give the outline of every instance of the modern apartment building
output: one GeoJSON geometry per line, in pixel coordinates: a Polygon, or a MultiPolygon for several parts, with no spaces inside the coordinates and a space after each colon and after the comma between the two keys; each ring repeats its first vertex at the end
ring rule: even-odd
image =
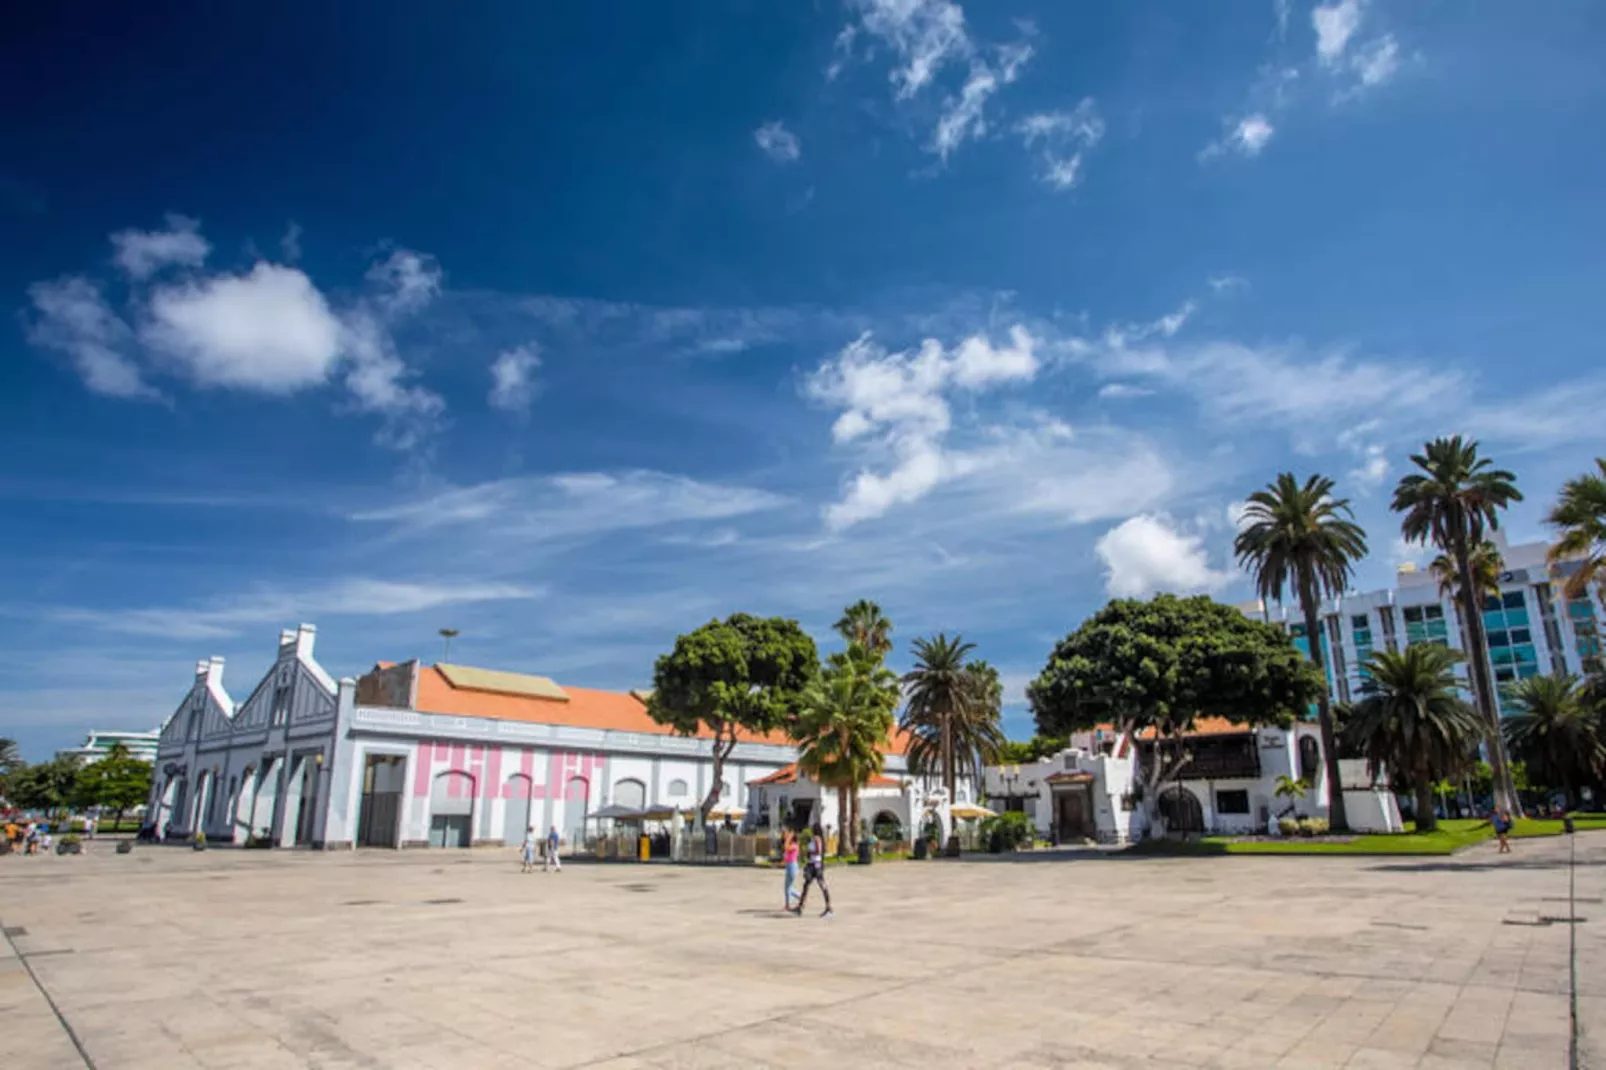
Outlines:
{"type": "MultiPolygon", "coordinates": [[[[1548,543],[1509,545],[1498,531],[1492,535],[1505,563],[1498,596],[1487,595],[1483,607],[1487,652],[1497,685],[1543,674],[1583,673],[1603,670],[1602,620],[1606,613],[1598,588],[1570,600],[1564,594],[1565,581],[1576,565],[1547,563],[1548,543]]],[[[1348,593],[1323,603],[1319,612],[1322,645],[1330,693],[1337,702],[1357,699],[1369,656],[1376,650],[1397,651],[1415,643],[1437,642],[1465,652],[1469,645],[1456,603],[1430,571],[1408,565],[1399,569],[1393,589],[1348,593]]],[[[1240,606],[1245,612],[1284,625],[1302,650],[1309,651],[1302,610],[1296,605],[1265,607],[1257,601],[1240,606]]]]}

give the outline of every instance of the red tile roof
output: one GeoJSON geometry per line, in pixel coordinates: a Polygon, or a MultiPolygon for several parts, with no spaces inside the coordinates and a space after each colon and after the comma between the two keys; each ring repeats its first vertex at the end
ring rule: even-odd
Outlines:
{"type": "MultiPolygon", "coordinates": [[[[800,779],[801,774],[796,763],[791,763],[768,775],[748,781],[749,785],[764,786],[794,784],[800,779]]],[[[886,788],[901,788],[903,781],[878,773],[866,783],[865,787],[886,788]]]]}

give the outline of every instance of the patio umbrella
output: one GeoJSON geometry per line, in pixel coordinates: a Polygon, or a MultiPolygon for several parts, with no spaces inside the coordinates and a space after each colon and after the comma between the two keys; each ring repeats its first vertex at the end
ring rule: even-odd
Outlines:
{"type": "Polygon", "coordinates": [[[996,816],[995,812],[985,807],[971,804],[958,804],[949,809],[952,816],[963,819],[982,818],[996,816]]]}

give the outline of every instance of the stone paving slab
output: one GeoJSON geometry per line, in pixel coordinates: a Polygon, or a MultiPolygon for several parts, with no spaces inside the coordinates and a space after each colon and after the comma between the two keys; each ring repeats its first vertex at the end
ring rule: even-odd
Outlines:
{"type": "MultiPolygon", "coordinates": [[[[779,874],[760,870],[575,864],[560,874],[519,874],[512,851],[307,853],[141,848],[132,854],[0,859],[0,918],[99,1069],[436,1068],[1010,1067],[1551,1068],[1567,1066],[1574,945],[1585,1060],[1606,1022],[1606,835],[1519,842],[1507,858],[1482,847],[1452,859],[1280,858],[1137,859],[1101,854],[877,865],[830,872],[838,915],[830,921],[781,913],[779,874]],[[1579,925],[1569,922],[1569,850],[1575,849],[1579,925]]],[[[0,943],[0,1069],[53,1070],[85,1066],[21,961],[0,943]]]]}

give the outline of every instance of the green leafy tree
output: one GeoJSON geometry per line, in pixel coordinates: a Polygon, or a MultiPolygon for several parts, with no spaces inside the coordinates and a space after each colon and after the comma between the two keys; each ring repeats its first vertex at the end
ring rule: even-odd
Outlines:
{"type": "Polygon", "coordinates": [[[793,734],[799,748],[799,767],[823,786],[836,788],[842,825],[838,848],[845,853],[853,846],[857,835],[856,803],[859,790],[884,768],[884,748],[892,728],[898,696],[897,677],[883,666],[880,658],[856,642],[844,652],[833,654],[820,677],[803,692],[793,734]]]}
{"type": "Polygon", "coordinates": [[[51,814],[69,807],[75,801],[77,780],[81,769],[80,762],[76,756],[66,755],[22,768],[11,777],[10,801],[21,809],[38,810],[51,814]]]}
{"type": "Polygon", "coordinates": [[[834,626],[834,630],[851,644],[856,643],[876,658],[884,658],[892,649],[892,624],[878,604],[872,601],[861,599],[845,609],[843,615],[834,626]]]}
{"type": "Polygon", "coordinates": [[[1437,828],[1433,804],[1435,786],[1440,780],[1456,777],[1468,767],[1475,744],[1485,731],[1477,712],[1459,697],[1454,666],[1462,660],[1460,653],[1437,644],[1415,644],[1398,653],[1382,651],[1373,654],[1367,663],[1368,677],[1363,683],[1347,731],[1365,756],[1374,781],[1386,767],[1396,787],[1408,784],[1416,796],[1416,830],[1426,832],[1437,828]]]}
{"type": "Polygon", "coordinates": [[[654,720],[686,736],[707,732],[713,739],[711,788],[698,809],[703,823],[718,801],[725,763],[743,731],[756,734],[792,729],[802,693],[818,674],[818,653],[814,642],[795,621],[782,618],[760,618],[738,612],[723,621],[715,620],[677,638],[673,651],[658,658],[647,712],[654,720]]]}
{"type": "Polygon", "coordinates": [[[999,749],[998,760],[1001,764],[1014,765],[1031,764],[1058,753],[1071,745],[1069,736],[1049,736],[1037,735],[1028,741],[1020,741],[1006,740],[999,749]]]}
{"type": "Polygon", "coordinates": [[[1457,603],[1465,627],[1474,702],[1485,723],[1497,806],[1518,813],[1518,801],[1507,765],[1486,642],[1480,593],[1473,570],[1473,553],[1489,531],[1497,530],[1501,511],[1522,498],[1509,471],[1491,468],[1490,459],[1479,456],[1477,442],[1457,436],[1432,440],[1410,460],[1420,471],[1402,477],[1393,495],[1392,509],[1402,515],[1401,530],[1406,540],[1422,544],[1430,542],[1453,559],[1458,580],[1457,603]]]}
{"type": "Polygon", "coordinates": [[[1149,601],[1115,599],[1057,644],[1041,674],[1027,689],[1039,733],[1052,736],[1088,730],[1108,722],[1125,738],[1153,731],[1156,746],[1143,760],[1139,772],[1145,808],[1153,835],[1164,834],[1164,821],[1159,805],[1162,790],[1192,759],[1180,741],[1202,715],[1217,714],[1248,725],[1288,724],[1325,689],[1319,670],[1298,651],[1284,631],[1203,596],[1185,598],[1162,594],[1149,601]]]}
{"type": "Polygon", "coordinates": [[[1558,540],[1549,553],[1555,563],[1577,559],[1578,566],[1567,579],[1566,592],[1569,597],[1581,597],[1589,584],[1606,582],[1606,457],[1594,460],[1599,474],[1587,474],[1568,481],[1563,485],[1559,500],[1546,516],[1546,522],[1558,529],[1558,540]]]}
{"type": "MultiPolygon", "coordinates": [[[[1282,473],[1266,489],[1250,494],[1234,547],[1239,563],[1252,570],[1261,599],[1281,601],[1289,591],[1300,603],[1310,657],[1319,670],[1324,667],[1319,616],[1320,599],[1341,594],[1348,586],[1354,566],[1366,553],[1365,533],[1353,520],[1349,502],[1333,496],[1333,480],[1315,474],[1301,484],[1292,473],[1282,473]]],[[[1340,831],[1348,828],[1338,769],[1338,750],[1328,690],[1324,685],[1316,698],[1328,786],[1330,827],[1340,831]]]]}
{"type": "Polygon", "coordinates": [[[1573,675],[1532,677],[1515,682],[1505,691],[1508,714],[1501,722],[1508,753],[1513,762],[1524,762],[1531,777],[1565,792],[1569,807],[1577,807],[1579,787],[1595,781],[1606,769],[1606,744],[1599,712],[1589,706],[1580,680],[1573,675]]]}
{"type": "MultiPolygon", "coordinates": [[[[1474,587],[1480,599],[1500,595],[1500,575],[1505,569],[1504,559],[1495,544],[1488,540],[1483,540],[1471,551],[1470,562],[1474,587]]],[[[1441,595],[1459,598],[1460,582],[1456,563],[1452,556],[1442,552],[1429,564],[1429,569],[1438,581],[1441,595]]]]}
{"type": "Polygon", "coordinates": [[[916,666],[903,677],[907,702],[899,726],[911,736],[908,755],[911,768],[919,774],[940,776],[950,804],[956,800],[957,777],[963,772],[979,780],[982,767],[996,761],[1004,739],[1000,725],[1002,691],[997,672],[985,662],[970,659],[975,647],[958,636],[939,635],[915,640],[912,645],[916,666]]]}
{"type": "Polygon", "coordinates": [[[151,763],[134,758],[123,744],[115,744],[103,758],[82,768],[78,775],[75,786],[76,802],[81,807],[97,807],[113,810],[116,815],[113,823],[120,823],[125,812],[138,806],[148,798],[154,769],[151,763]]]}

